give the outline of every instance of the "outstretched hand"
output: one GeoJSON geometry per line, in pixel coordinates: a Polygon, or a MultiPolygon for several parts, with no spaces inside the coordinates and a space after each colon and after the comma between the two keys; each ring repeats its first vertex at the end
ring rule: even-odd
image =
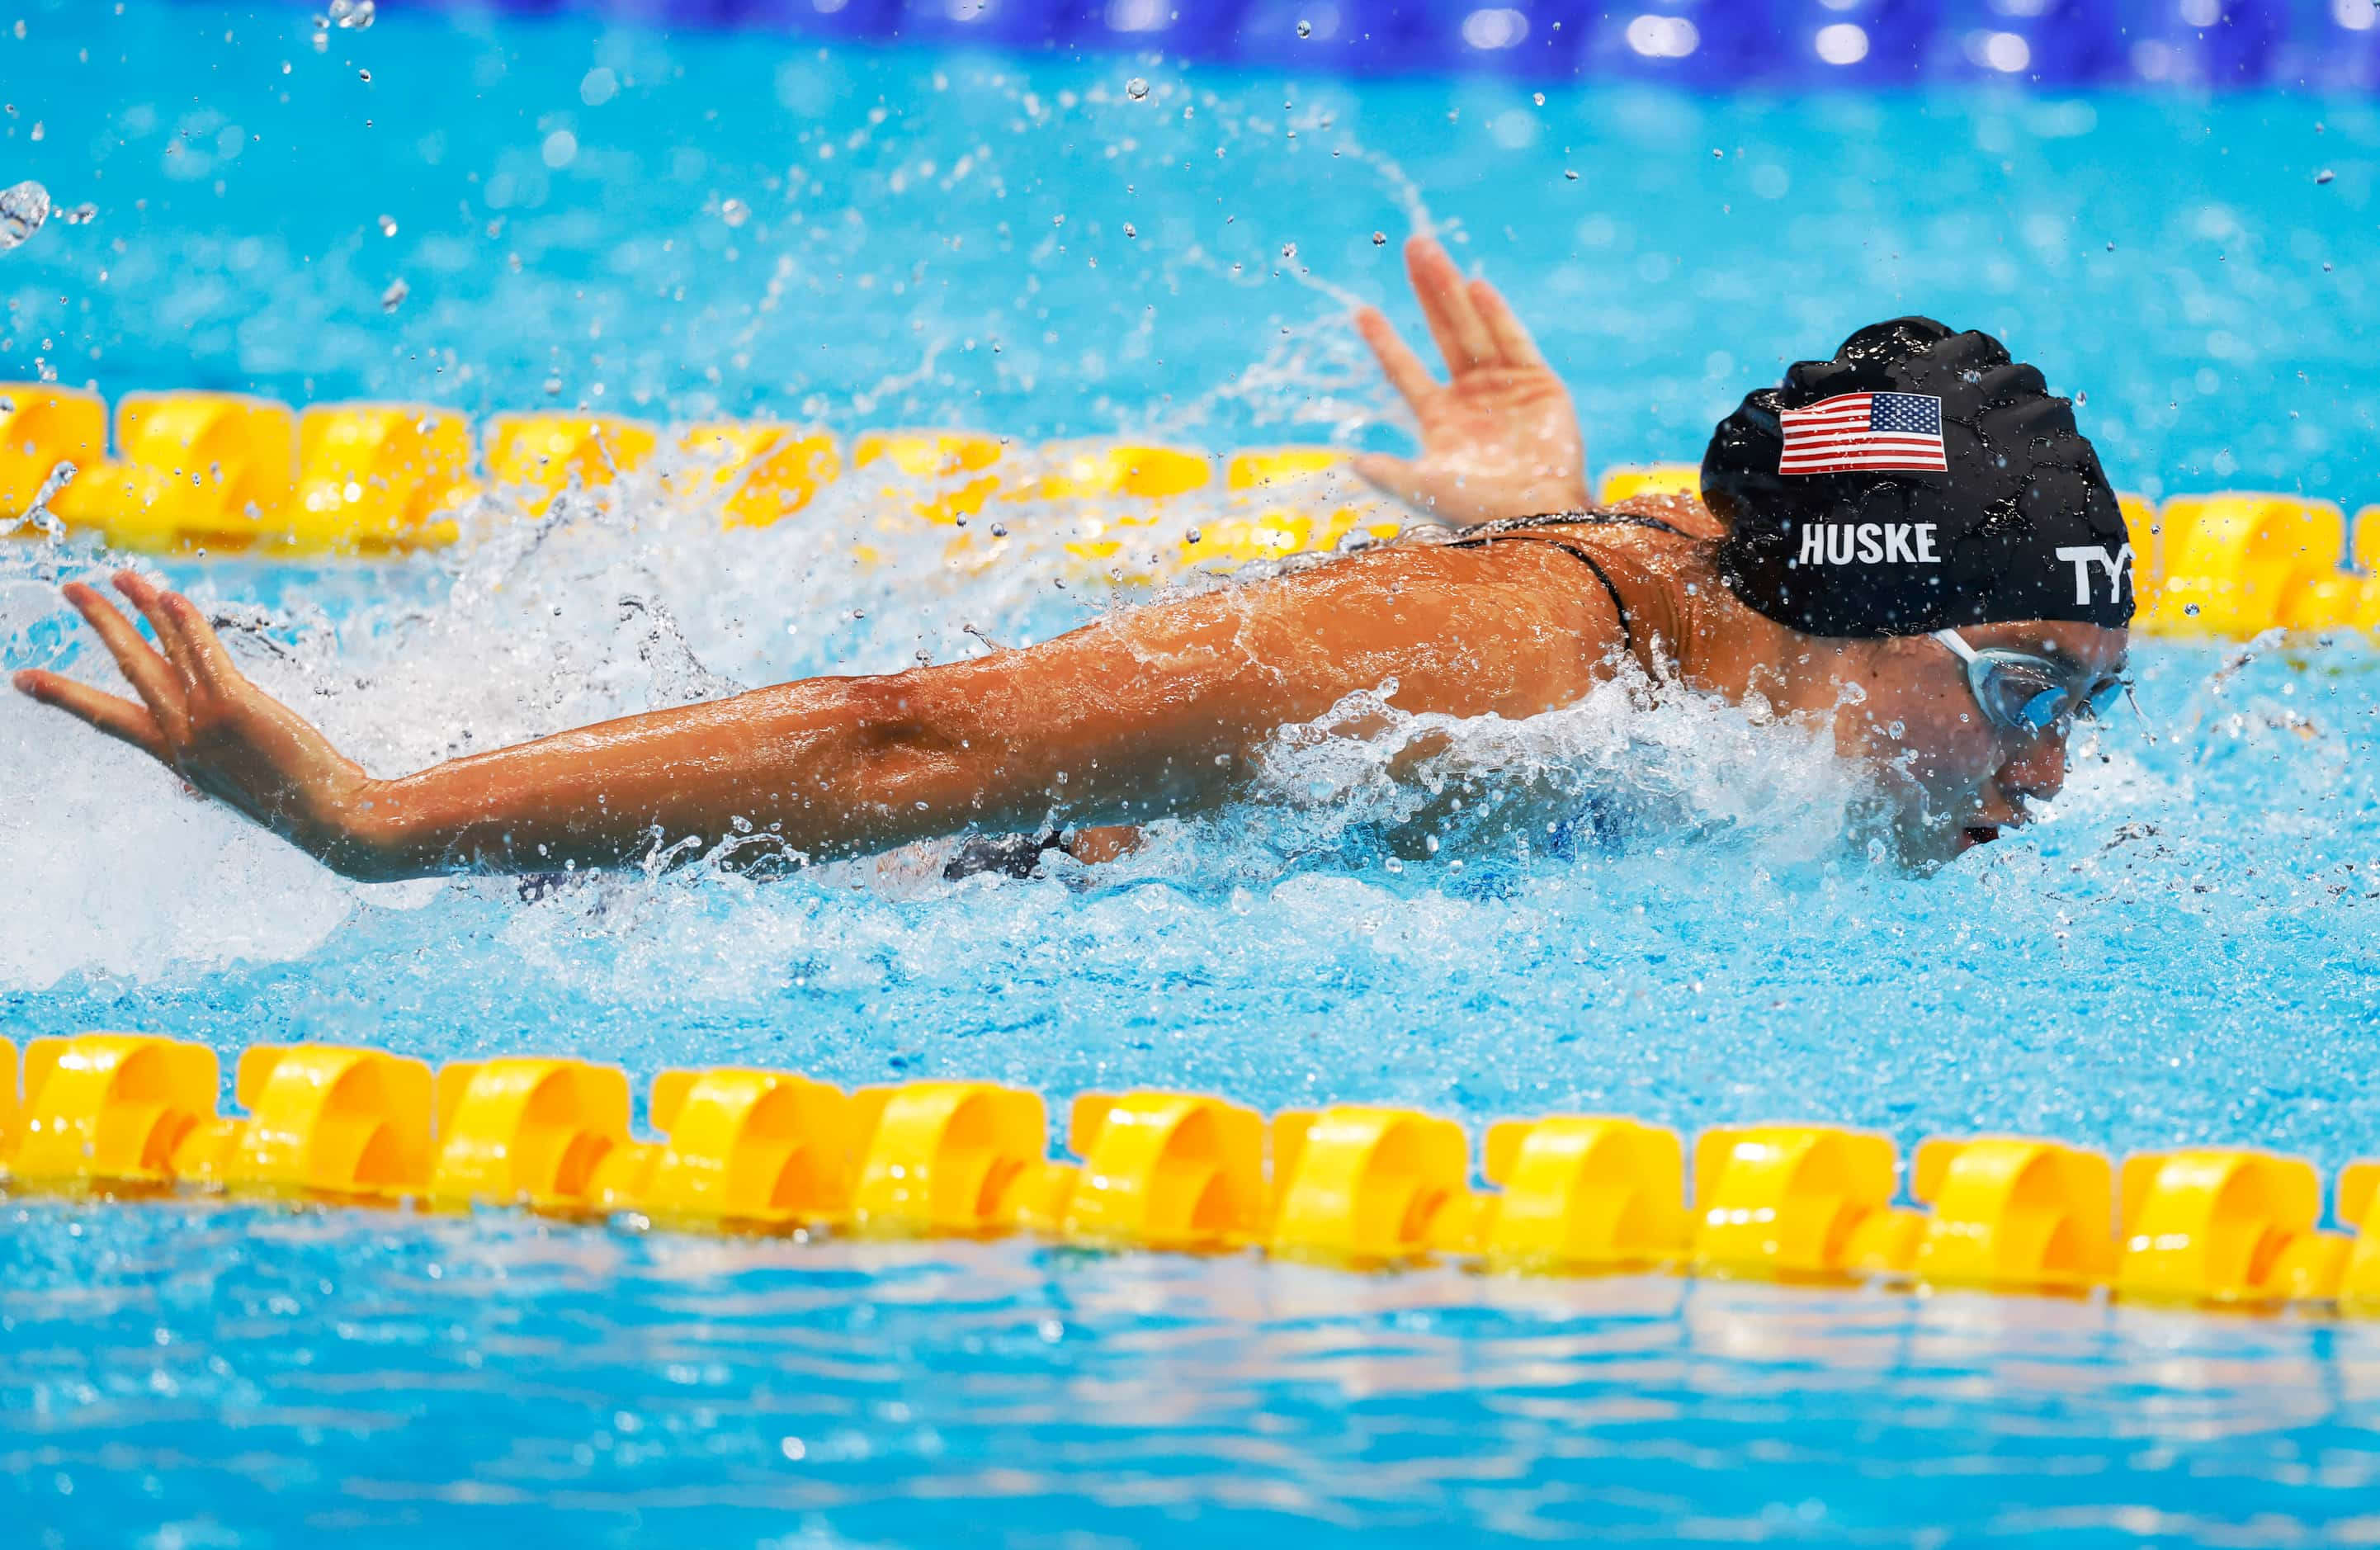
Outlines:
{"type": "Polygon", "coordinates": [[[115,586],[148,619],[163,650],[152,646],[111,603],[87,583],[67,583],[61,592],[96,631],[138,694],[136,703],[52,672],[29,668],[13,676],[18,690],[152,756],[199,791],[221,799],[266,828],[337,865],[354,844],[369,779],[363,768],[342,756],[317,729],[245,678],[199,609],[179,592],[160,590],[131,570],[115,576],[115,586]]]}
{"type": "Polygon", "coordinates": [[[1418,236],[1405,245],[1408,275],[1451,380],[1442,384],[1378,309],[1359,309],[1354,323],[1419,422],[1423,451],[1414,459],[1364,453],[1353,460],[1361,476],[1422,512],[1455,524],[1582,509],[1588,505],[1584,442],[1569,393],[1496,289],[1484,279],[1465,280],[1440,245],[1418,236]]]}

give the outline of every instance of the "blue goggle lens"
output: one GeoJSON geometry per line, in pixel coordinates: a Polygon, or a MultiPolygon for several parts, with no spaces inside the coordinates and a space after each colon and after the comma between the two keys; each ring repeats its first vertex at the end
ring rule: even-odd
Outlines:
{"type": "Polygon", "coordinates": [[[2055,725],[2064,712],[2068,696],[2063,689],[2052,688],[2035,693],[2022,704],[2017,718],[2020,724],[2031,730],[2038,731],[2046,729],[2055,725]]]}
{"type": "Polygon", "coordinates": [[[2127,687],[2121,677],[2107,677],[2080,693],[2061,680],[2029,667],[2001,660],[1988,663],[1979,697],[2004,726],[2032,734],[2047,731],[2070,715],[2096,719],[2110,710],[2127,687]]]}

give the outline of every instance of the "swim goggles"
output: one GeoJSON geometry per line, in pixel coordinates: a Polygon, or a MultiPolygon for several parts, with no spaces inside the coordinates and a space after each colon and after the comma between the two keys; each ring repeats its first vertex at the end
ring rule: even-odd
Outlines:
{"type": "Polygon", "coordinates": [[[2004,648],[1974,649],[1954,629],[1943,629],[1932,634],[1963,663],[1970,690],[1987,720],[1998,729],[2029,737],[2043,735],[2076,718],[2102,719],[2119,697],[2130,697],[2131,680],[2111,673],[2085,682],[2065,672],[2046,658],[2004,648]]]}

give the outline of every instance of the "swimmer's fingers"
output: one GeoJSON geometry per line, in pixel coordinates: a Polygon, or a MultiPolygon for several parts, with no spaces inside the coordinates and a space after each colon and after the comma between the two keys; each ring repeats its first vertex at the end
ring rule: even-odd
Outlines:
{"type": "Polygon", "coordinates": [[[161,594],[161,611],[176,629],[199,683],[220,693],[230,694],[244,687],[247,681],[202,613],[182,593],[170,592],[161,594]]]}
{"type": "Polygon", "coordinates": [[[173,763],[171,752],[153,715],[145,707],[49,671],[27,669],[13,676],[14,686],[39,703],[62,709],[99,731],[139,749],[170,766],[173,763]]]}
{"type": "Polygon", "coordinates": [[[73,581],[61,589],[63,594],[97,633],[123,674],[160,726],[175,724],[185,715],[185,698],[176,672],[115,606],[89,585],[73,581]]]}
{"type": "Polygon", "coordinates": [[[1372,350],[1392,385],[1418,415],[1425,399],[1441,388],[1419,356],[1409,347],[1387,318],[1376,309],[1367,307],[1357,311],[1354,320],[1357,331],[1372,350]]]}
{"type": "Polygon", "coordinates": [[[139,608],[151,626],[165,659],[170,663],[184,692],[198,686],[198,668],[186,638],[164,604],[164,592],[134,571],[118,571],[113,580],[117,589],[139,608]]]}
{"type": "Polygon", "coordinates": [[[1463,277],[1441,246],[1427,238],[1415,238],[1407,244],[1406,254],[1410,278],[1432,335],[1453,375],[1495,363],[1501,357],[1498,345],[1475,307],[1463,277]]]}
{"type": "Polygon", "coordinates": [[[1488,280],[1475,278],[1469,282],[1469,295],[1483,323],[1496,341],[1503,364],[1515,368],[1544,368],[1546,363],[1534,340],[1499,292],[1488,280]]]}

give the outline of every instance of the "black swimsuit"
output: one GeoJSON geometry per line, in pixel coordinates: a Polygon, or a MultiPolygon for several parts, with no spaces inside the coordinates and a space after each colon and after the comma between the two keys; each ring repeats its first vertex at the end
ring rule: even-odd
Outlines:
{"type": "Polygon", "coordinates": [[[1585,564],[1605,589],[1617,613],[1625,650],[1632,657],[1637,655],[1637,639],[1629,612],[1621,592],[1603,565],[1587,550],[1560,538],[1529,531],[1558,526],[1620,526],[1649,529],[1682,537],[1694,536],[1660,519],[1626,512],[1589,511],[1581,513],[1551,514],[1482,523],[1462,530],[1463,535],[1445,546],[1458,548],[1476,547],[1509,539],[1547,543],[1564,551],[1585,564]]]}

